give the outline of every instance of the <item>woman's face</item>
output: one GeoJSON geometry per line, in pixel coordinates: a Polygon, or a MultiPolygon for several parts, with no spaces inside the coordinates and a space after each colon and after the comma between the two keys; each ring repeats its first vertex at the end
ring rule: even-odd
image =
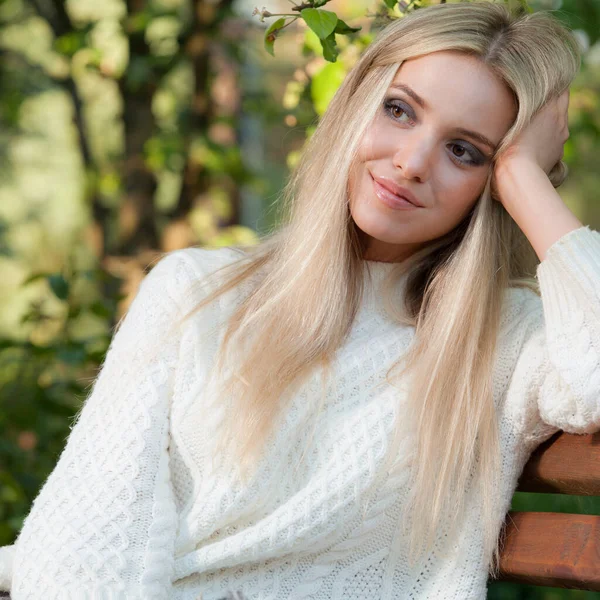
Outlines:
{"type": "Polygon", "coordinates": [[[361,141],[357,162],[351,171],[349,182],[350,212],[358,228],[366,234],[367,246],[365,258],[373,260],[400,261],[428,243],[449,232],[461,222],[474,204],[484,188],[493,152],[516,118],[516,107],[512,94],[505,84],[486,66],[476,58],[461,53],[442,51],[405,61],[399,69],[374,120],[361,141]],[[419,207],[402,200],[401,195],[408,195],[419,207]]]}

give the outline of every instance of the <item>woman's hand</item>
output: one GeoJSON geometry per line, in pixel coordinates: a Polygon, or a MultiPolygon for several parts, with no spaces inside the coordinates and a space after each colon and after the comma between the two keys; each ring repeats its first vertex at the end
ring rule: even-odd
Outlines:
{"type": "Polygon", "coordinates": [[[554,166],[562,159],[564,152],[564,145],[569,136],[568,119],[569,89],[551,100],[533,117],[530,123],[514,141],[510,147],[497,159],[494,174],[494,188],[500,201],[504,204],[502,189],[502,179],[509,166],[523,164],[533,168],[539,168],[548,175],[554,166]]]}
{"type": "Polygon", "coordinates": [[[497,165],[500,166],[504,161],[523,160],[534,162],[548,174],[555,165],[562,159],[564,152],[564,145],[569,136],[568,121],[569,92],[567,88],[561,95],[550,100],[533,118],[530,123],[515,140],[511,146],[498,158],[497,165]]]}
{"type": "Polygon", "coordinates": [[[492,180],[492,189],[493,193],[525,234],[540,259],[544,260],[547,250],[565,234],[583,225],[564,203],[547,176],[562,158],[564,145],[569,136],[567,121],[567,112],[569,96],[568,90],[551,100],[539,111],[506,151],[497,159],[492,180]]]}

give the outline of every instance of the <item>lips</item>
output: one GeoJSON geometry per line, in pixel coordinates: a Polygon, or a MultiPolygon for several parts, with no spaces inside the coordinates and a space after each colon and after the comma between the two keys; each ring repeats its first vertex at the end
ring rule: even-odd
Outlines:
{"type": "Polygon", "coordinates": [[[400,186],[389,178],[382,176],[378,176],[371,174],[371,176],[376,184],[376,193],[379,190],[378,196],[385,201],[386,199],[394,203],[395,199],[398,203],[398,207],[401,207],[403,203],[408,203],[413,206],[423,208],[422,203],[418,201],[416,197],[407,189],[400,186]],[[389,194],[394,195],[390,198],[389,194]]]}

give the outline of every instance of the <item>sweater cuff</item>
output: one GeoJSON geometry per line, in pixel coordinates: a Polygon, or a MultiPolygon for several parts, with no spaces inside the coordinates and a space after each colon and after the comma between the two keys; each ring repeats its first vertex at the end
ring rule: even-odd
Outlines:
{"type": "Polygon", "coordinates": [[[569,315],[571,311],[581,306],[581,292],[588,302],[595,303],[600,307],[600,233],[591,229],[586,225],[567,233],[554,243],[548,250],[544,259],[537,267],[537,275],[546,315],[552,322],[560,322],[561,315],[569,315]]]}

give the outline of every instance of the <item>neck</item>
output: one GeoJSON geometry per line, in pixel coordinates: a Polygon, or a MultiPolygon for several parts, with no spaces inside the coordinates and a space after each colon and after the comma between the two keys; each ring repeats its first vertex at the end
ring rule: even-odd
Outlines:
{"type": "Polygon", "coordinates": [[[408,243],[398,244],[385,242],[374,238],[366,234],[362,233],[364,251],[363,256],[364,260],[371,262],[379,262],[398,263],[403,261],[411,256],[425,245],[422,243],[408,243]]]}
{"type": "Polygon", "coordinates": [[[362,311],[370,313],[374,310],[379,313],[385,314],[383,299],[384,284],[389,277],[394,277],[395,282],[391,290],[392,295],[395,303],[401,304],[403,302],[405,285],[407,277],[406,273],[395,276],[391,273],[399,268],[399,263],[373,260],[363,260],[364,278],[364,282],[362,306],[362,311]]]}

